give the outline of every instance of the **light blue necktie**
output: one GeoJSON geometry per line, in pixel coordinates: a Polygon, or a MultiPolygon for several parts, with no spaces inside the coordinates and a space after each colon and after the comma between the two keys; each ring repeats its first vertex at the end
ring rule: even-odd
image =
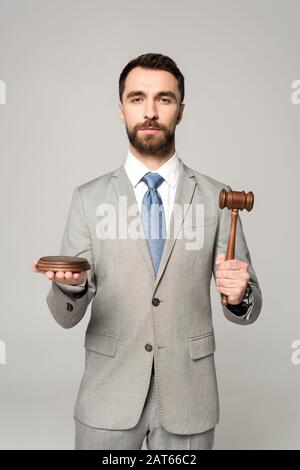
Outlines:
{"type": "Polygon", "coordinates": [[[155,274],[157,274],[164,246],[166,235],[166,226],[164,209],[161,197],[156,187],[160,186],[165,179],[157,173],[148,172],[141,180],[147,184],[148,190],[144,196],[142,203],[141,212],[142,220],[151,256],[155,274]]]}

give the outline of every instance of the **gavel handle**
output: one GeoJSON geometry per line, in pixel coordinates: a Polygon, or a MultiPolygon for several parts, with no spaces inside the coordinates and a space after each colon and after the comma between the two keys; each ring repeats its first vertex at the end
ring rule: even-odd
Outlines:
{"type": "MultiPolygon", "coordinates": [[[[235,247],[236,229],[238,214],[238,209],[232,209],[231,216],[231,222],[229,238],[228,242],[226,255],[225,260],[227,260],[234,259],[235,251],[235,247]]],[[[226,306],[227,304],[228,306],[228,295],[222,293],[221,296],[221,304],[226,306]]]]}

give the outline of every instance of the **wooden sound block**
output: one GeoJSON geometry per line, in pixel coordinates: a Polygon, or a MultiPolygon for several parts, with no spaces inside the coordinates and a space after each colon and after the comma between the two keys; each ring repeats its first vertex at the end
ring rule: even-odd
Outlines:
{"type": "Polygon", "coordinates": [[[44,272],[49,271],[55,271],[53,272],[62,271],[66,272],[69,271],[75,273],[92,269],[89,263],[86,259],[82,257],[70,256],[47,256],[45,257],[41,257],[38,261],[36,265],[39,270],[44,272]]]}

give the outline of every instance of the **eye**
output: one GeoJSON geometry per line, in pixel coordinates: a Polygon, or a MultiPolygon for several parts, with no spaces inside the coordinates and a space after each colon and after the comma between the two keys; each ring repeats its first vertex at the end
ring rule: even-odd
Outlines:
{"type": "MultiPolygon", "coordinates": [[[[168,103],[172,102],[168,99],[166,98],[161,98],[161,100],[165,102],[166,104],[166,102],[168,103]]],[[[142,98],[135,98],[131,100],[132,102],[136,102],[140,100],[142,98]]]]}

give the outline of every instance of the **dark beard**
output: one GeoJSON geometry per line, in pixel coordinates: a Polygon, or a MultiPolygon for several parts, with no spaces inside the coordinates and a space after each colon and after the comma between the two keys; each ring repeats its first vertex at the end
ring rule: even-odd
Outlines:
{"type": "Polygon", "coordinates": [[[172,148],[175,138],[175,131],[165,131],[163,128],[160,133],[156,135],[145,134],[140,137],[138,134],[138,129],[135,128],[130,132],[126,125],[126,130],[128,138],[131,144],[140,154],[145,155],[154,155],[161,156],[166,154],[172,148]]]}

